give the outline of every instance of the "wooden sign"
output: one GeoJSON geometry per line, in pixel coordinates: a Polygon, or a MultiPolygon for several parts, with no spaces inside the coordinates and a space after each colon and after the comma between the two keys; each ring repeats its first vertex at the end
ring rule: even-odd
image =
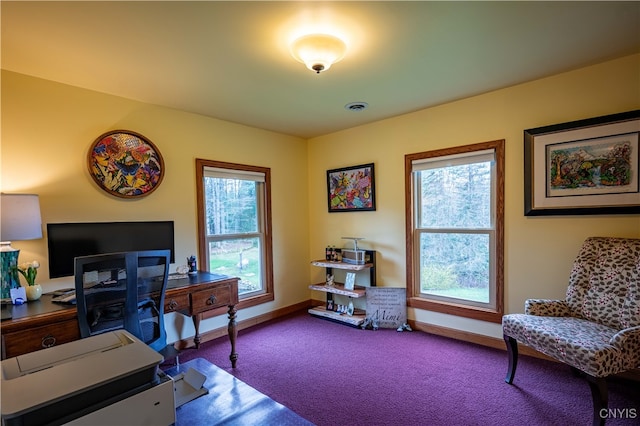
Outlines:
{"type": "Polygon", "coordinates": [[[366,292],[366,318],[371,320],[373,325],[377,323],[379,328],[392,328],[396,329],[407,323],[406,288],[378,287],[367,287],[366,292]]]}

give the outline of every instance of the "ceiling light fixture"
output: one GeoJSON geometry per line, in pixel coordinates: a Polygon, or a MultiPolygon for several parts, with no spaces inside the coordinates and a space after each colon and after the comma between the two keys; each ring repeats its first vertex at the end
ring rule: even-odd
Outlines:
{"type": "Polygon", "coordinates": [[[309,34],[301,37],[293,41],[290,47],[292,56],[297,60],[305,64],[307,68],[318,73],[328,70],[333,64],[339,61],[343,58],[346,51],[346,44],[339,38],[332,35],[324,34],[309,34]]]}

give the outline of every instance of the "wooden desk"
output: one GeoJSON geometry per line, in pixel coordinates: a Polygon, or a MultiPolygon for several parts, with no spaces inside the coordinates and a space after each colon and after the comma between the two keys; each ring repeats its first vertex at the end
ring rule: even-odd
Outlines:
{"type": "MultiPolygon", "coordinates": [[[[12,310],[12,319],[4,320],[0,323],[2,359],[13,357],[80,339],[76,305],[67,305],[52,303],[50,294],[45,294],[39,300],[20,305],[10,305],[5,308],[12,310]]],[[[230,360],[234,369],[238,356],[235,350],[237,334],[235,306],[238,302],[238,278],[204,272],[199,272],[184,279],[168,280],[165,296],[165,313],[177,312],[192,318],[195,330],[194,343],[197,349],[200,344],[200,322],[202,312],[228,307],[228,333],[231,344],[230,360]]]]}

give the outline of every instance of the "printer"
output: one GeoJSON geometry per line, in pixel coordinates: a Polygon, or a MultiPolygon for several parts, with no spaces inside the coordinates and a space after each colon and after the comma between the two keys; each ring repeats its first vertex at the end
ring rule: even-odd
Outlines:
{"type": "Polygon", "coordinates": [[[120,424],[133,425],[170,425],[175,423],[175,409],[173,380],[158,368],[164,357],[125,330],[116,330],[1,361],[1,417],[3,426],[56,425],[62,424],[95,426],[120,424]]]}

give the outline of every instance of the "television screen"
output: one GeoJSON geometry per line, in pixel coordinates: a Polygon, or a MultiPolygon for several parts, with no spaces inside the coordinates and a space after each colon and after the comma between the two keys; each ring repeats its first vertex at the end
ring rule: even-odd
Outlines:
{"type": "Polygon", "coordinates": [[[171,263],[175,263],[174,230],[174,221],[152,221],[150,222],[110,222],[88,223],[53,223],[47,224],[48,249],[50,278],[56,278],[74,275],[74,258],[82,256],[131,251],[170,249],[171,253],[171,263]]]}

